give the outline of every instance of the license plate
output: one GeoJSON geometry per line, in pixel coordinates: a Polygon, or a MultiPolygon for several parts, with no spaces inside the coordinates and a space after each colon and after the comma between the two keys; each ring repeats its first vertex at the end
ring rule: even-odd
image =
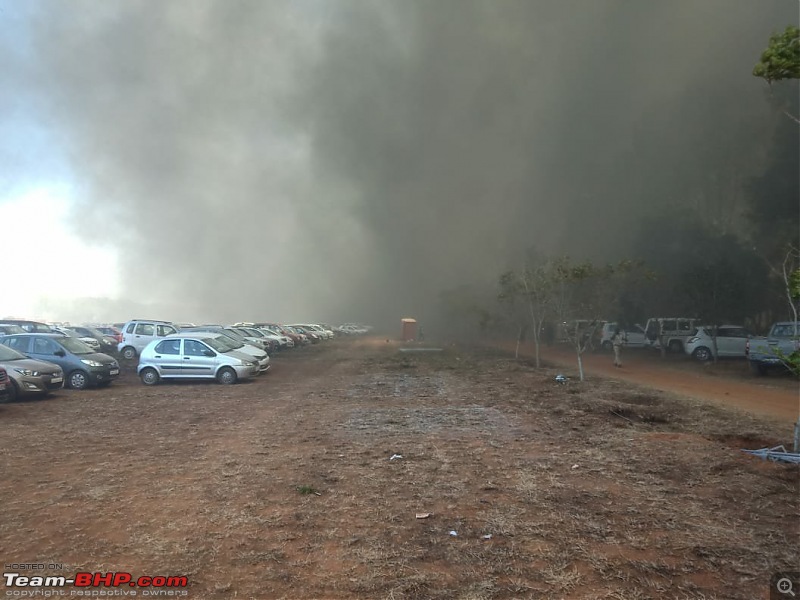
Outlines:
{"type": "Polygon", "coordinates": [[[52,378],[51,379],[51,383],[60,383],[64,380],[63,379],[62,377],[54,377],[52,378]]]}
{"type": "Polygon", "coordinates": [[[119,369],[113,369],[109,371],[110,375],[118,375],[119,373],[119,369]]]}

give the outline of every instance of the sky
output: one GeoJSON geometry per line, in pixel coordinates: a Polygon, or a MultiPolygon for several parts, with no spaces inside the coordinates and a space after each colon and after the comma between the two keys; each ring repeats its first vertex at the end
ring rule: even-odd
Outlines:
{"type": "Polygon", "coordinates": [[[429,313],[443,289],[493,278],[530,248],[607,258],[625,255],[642,216],[692,202],[703,189],[706,169],[723,167],[740,176],[758,169],[765,133],[775,118],[762,82],[750,73],[770,34],[798,21],[796,1],[678,0],[654,3],[625,0],[406,0],[197,0],[97,2],[93,0],[0,0],[0,107],[0,216],[14,263],[37,269],[37,275],[0,300],[0,314],[64,321],[123,321],[132,317],[195,321],[368,321],[383,324],[429,313]],[[38,270],[53,264],[49,277],[38,270]]]}

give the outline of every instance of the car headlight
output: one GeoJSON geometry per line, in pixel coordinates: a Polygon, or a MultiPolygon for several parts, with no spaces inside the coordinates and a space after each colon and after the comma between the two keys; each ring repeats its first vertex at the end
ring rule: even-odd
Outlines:
{"type": "Polygon", "coordinates": [[[698,337],[694,337],[690,339],[689,338],[688,343],[691,343],[689,344],[695,343],[699,341],[699,339],[698,337]]]}
{"type": "Polygon", "coordinates": [[[39,372],[37,371],[32,370],[23,368],[14,368],[14,371],[21,374],[21,375],[28,376],[39,376],[39,372]]]}
{"type": "Polygon", "coordinates": [[[88,359],[81,359],[81,362],[91,367],[99,367],[104,366],[100,362],[88,359]]]}
{"type": "Polygon", "coordinates": [[[243,361],[243,365],[249,367],[255,366],[255,363],[251,362],[243,361]]]}

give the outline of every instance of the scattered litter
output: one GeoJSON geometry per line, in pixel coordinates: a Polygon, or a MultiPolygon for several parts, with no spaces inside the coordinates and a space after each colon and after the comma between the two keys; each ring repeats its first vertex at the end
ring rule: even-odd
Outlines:
{"type": "Polygon", "coordinates": [[[482,539],[487,540],[493,539],[492,538],[492,534],[487,534],[482,536],[482,539]]]}
{"type": "Polygon", "coordinates": [[[390,458],[389,460],[401,459],[404,457],[401,455],[397,454],[393,454],[390,458]]]}
{"type": "Polygon", "coordinates": [[[449,530],[449,535],[453,537],[457,537],[458,535],[456,531],[455,530],[451,530],[450,532],[449,530]]]}
{"type": "Polygon", "coordinates": [[[620,414],[612,409],[610,409],[610,413],[616,416],[626,420],[630,422],[630,423],[634,423],[635,422],[631,419],[621,414],[620,414]]]}
{"type": "Polygon", "coordinates": [[[574,470],[579,468],[579,465],[577,464],[573,464],[575,465],[571,465],[573,466],[570,468],[574,470]]]}
{"type": "Polygon", "coordinates": [[[426,519],[432,516],[432,513],[416,513],[416,519],[426,519]]]}
{"type": "Polygon", "coordinates": [[[567,377],[561,374],[557,374],[554,378],[556,382],[563,385],[567,383],[568,379],[567,377]]]}
{"type": "Polygon", "coordinates": [[[743,449],[742,451],[752,455],[757,456],[765,460],[777,461],[798,464],[800,464],[800,453],[795,453],[787,452],[784,446],[780,445],[772,448],[765,448],[757,450],[751,450],[743,449]]]}

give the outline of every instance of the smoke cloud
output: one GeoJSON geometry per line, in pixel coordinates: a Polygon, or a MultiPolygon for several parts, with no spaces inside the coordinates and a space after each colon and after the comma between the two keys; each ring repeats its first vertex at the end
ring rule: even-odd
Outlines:
{"type": "Polygon", "coordinates": [[[745,217],[741,179],[758,170],[775,116],[760,81],[749,74],[770,34],[798,21],[796,4],[775,0],[676,0],[671,2],[487,0],[189,1],[43,2],[29,18],[30,51],[16,58],[15,83],[38,100],[42,122],[65,149],[81,193],[73,221],[78,233],[118,247],[122,260],[121,280],[130,306],[159,306],[175,320],[357,320],[393,324],[402,316],[428,314],[441,289],[494,277],[529,248],[612,259],[628,252],[641,217],[672,207],[699,206],[734,227],[745,217]],[[726,176],[730,192],[722,200],[708,197],[709,175],[726,176]]]}

